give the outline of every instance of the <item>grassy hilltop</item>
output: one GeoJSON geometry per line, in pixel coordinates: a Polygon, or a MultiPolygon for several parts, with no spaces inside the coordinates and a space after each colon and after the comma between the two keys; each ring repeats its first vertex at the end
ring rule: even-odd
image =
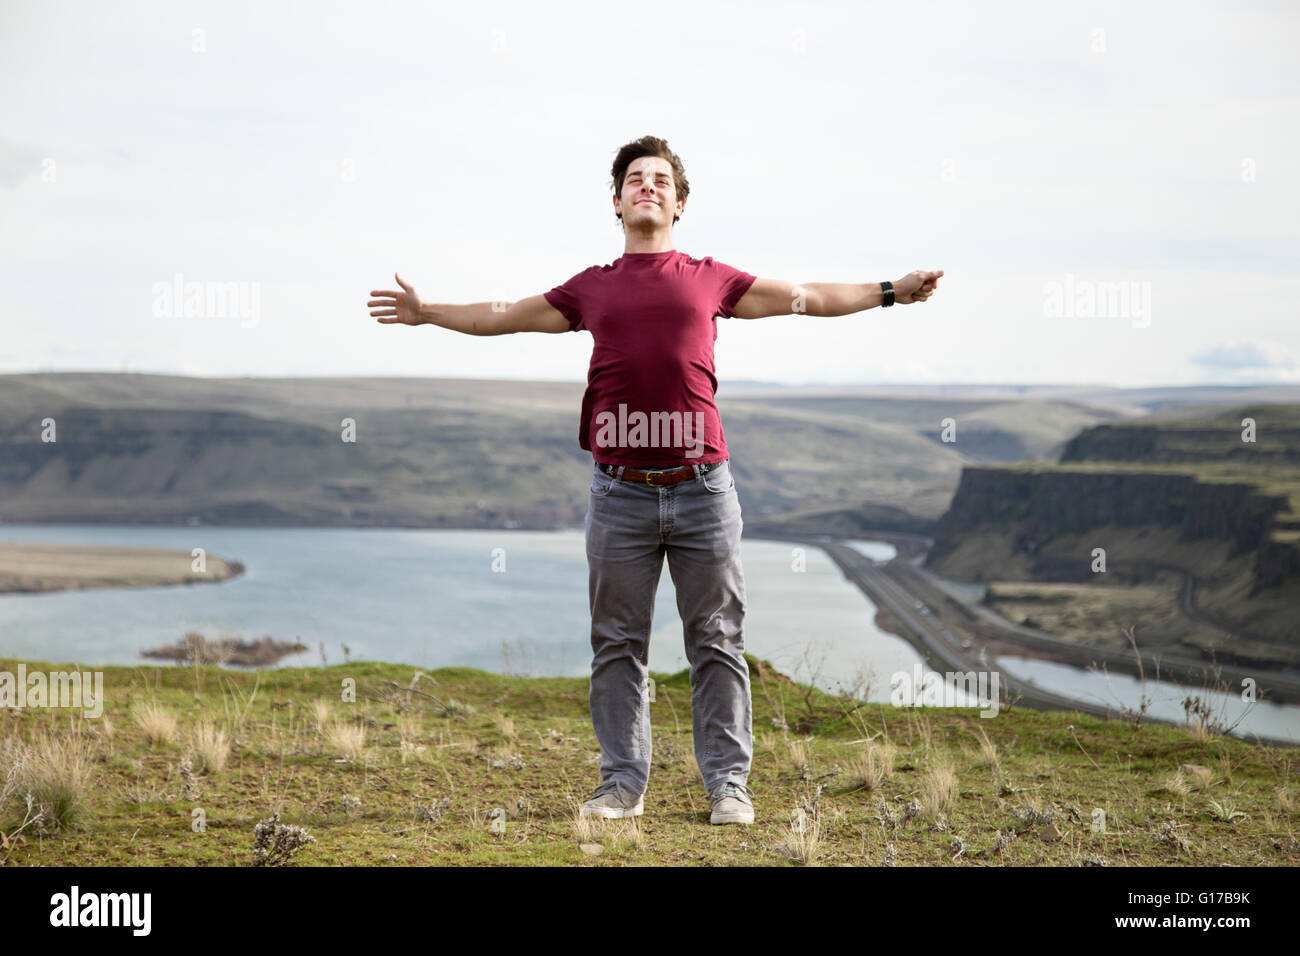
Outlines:
{"type": "MultiPolygon", "coordinates": [[[[13,865],[252,865],[255,826],[277,811],[287,839],[282,861],[292,865],[536,864],[563,865],[821,864],[826,865],[1293,865],[1300,861],[1297,752],[1217,736],[1211,728],[1181,729],[1011,708],[988,720],[973,710],[898,708],[827,695],[778,675],[768,664],[751,659],[756,746],[751,782],[759,821],[752,827],[709,826],[707,803],[691,751],[689,674],[658,675],[652,714],[655,753],[644,817],[637,821],[580,821],[575,810],[598,780],[598,750],[589,723],[586,679],[517,678],[455,668],[424,673],[407,666],[367,663],[247,673],[206,667],[104,668],[105,713],[94,720],[53,708],[0,711],[0,860],[13,865]],[[354,679],[357,702],[342,703],[339,688],[354,679]]],[[[0,669],[15,673],[18,662],[0,660],[0,669]]],[[[59,667],[28,662],[28,671],[59,667]]]]}

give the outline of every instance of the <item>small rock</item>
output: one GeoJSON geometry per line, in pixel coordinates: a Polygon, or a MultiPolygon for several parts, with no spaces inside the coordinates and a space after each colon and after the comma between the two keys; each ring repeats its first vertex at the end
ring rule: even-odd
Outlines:
{"type": "Polygon", "coordinates": [[[416,819],[421,822],[434,823],[442,820],[449,806],[449,798],[445,797],[435,804],[417,804],[415,808],[416,819]]]}
{"type": "Polygon", "coordinates": [[[1211,772],[1209,768],[1202,765],[1190,764],[1182,764],[1179,769],[1190,780],[1202,788],[1208,788],[1211,778],[1211,772]]]}
{"type": "Polygon", "coordinates": [[[599,856],[603,851],[603,846],[599,844],[589,843],[580,844],[580,850],[585,854],[589,856],[599,856]]]}

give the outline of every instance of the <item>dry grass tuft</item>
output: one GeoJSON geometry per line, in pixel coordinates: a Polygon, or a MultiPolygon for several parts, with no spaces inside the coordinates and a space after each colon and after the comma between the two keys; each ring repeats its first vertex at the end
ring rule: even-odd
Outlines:
{"type": "Polygon", "coordinates": [[[958,791],[958,782],[954,767],[946,757],[937,761],[930,767],[922,778],[920,800],[922,806],[928,815],[935,817],[949,810],[957,799],[958,791]]]}
{"type": "Polygon", "coordinates": [[[35,829],[39,831],[66,829],[77,825],[84,818],[95,758],[90,741],[80,733],[62,734],[46,732],[26,747],[17,775],[18,788],[29,803],[35,829]]]}
{"type": "Polygon", "coordinates": [[[585,800],[570,796],[569,801],[571,830],[578,845],[598,845],[602,852],[616,853],[629,847],[640,849],[644,844],[644,834],[639,816],[616,820],[582,816],[581,809],[585,800]]]}
{"type": "Polygon", "coordinates": [[[331,710],[329,701],[323,698],[317,698],[312,705],[312,714],[316,727],[319,732],[323,732],[326,726],[330,723],[331,717],[331,710]]]}
{"type": "Polygon", "coordinates": [[[231,755],[232,744],[229,734],[209,720],[203,720],[195,727],[192,737],[192,746],[197,759],[199,772],[210,774],[218,774],[224,770],[231,755]]]}
{"type": "Polygon", "coordinates": [[[363,723],[341,720],[333,720],[324,725],[323,734],[326,745],[342,757],[354,761],[362,758],[366,744],[366,728],[363,723]]]}
{"type": "Polygon", "coordinates": [[[1001,763],[996,744],[989,738],[982,727],[977,727],[980,740],[980,753],[975,766],[992,768],[996,774],[1001,775],[1001,763]]]}
{"type": "Polygon", "coordinates": [[[801,806],[793,812],[789,829],[783,841],[775,849],[785,858],[801,865],[814,865],[822,847],[822,832],[821,815],[816,810],[809,812],[801,806]]]}
{"type": "Polygon", "coordinates": [[[597,818],[583,816],[581,810],[584,800],[571,798],[571,822],[574,835],[579,844],[594,842],[594,838],[597,832],[597,818]]]}
{"type": "Polygon", "coordinates": [[[162,746],[175,742],[180,734],[177,719],[169,709],[159,703],[151,702],[137,706],[133,713],[134,720],[144,733],[151,746],[162,746]]]}
{"type": "Polygon", "coordinates": [[[1163,785],[1164,789],[1182,798],[1186,798],[1191,793],[1191,785],[1183,771],[1179,769],[1168,775],[1165,779],[1163,785]]]}
{"type": "Polygon", "coordinates": [[[496,714],[493,718],[494,725],[504,738],[512,745],[517,745],[518,739],[514,720],[511,716],[504,714],[496,714]]]}
{"type": "Polygon", "coordinates": [[[887,777],[893,773],[897,752],[897,748],[891,743],[872,740],[868,740],[862,751],[851,758],[849,762],[854,779],[860,783],[868,792],[877,789],[887,777]]]}
{"type": "Polygon", "coordinates": [[[811,741],[800,738],[788,738],[786,744],[786,756],[788,764],[801,778],[805,777],[809,774],[812,755],[811,741]]]}

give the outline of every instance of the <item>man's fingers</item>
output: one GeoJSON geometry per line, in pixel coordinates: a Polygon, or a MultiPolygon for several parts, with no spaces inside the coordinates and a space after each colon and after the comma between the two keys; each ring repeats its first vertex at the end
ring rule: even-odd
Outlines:
{"type": "Polygon", "coordinates": [[[395,299],[384,299],[372,299],[366,304],[371,307],[378,306],[383,306],[396,307],[396,303],[395,299]]]}
{"type": "Polygon", "coordinates": [[[395,273],[395,278],[397,282],[402,288],[404,291],[408,292],[412,291],[412,287],[405,282],[400,276],[400,274],[395,273]]]}
{"type": "Polygon", "coordinates": [[[383,290],[372,290],[371,295],[374,296],[387,296],[395,299],[401,296],[403,293],[397,291],[383,290]]]}

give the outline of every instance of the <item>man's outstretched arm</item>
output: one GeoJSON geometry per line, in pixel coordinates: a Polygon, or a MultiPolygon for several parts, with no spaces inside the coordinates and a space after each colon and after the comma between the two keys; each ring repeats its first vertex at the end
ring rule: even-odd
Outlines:
{"type": "MultiPolygon", "coordinates": [[[[851,284],[821,283],[799,284],[781,280],[757,278],[732,310],[736,318],[751,319],[780,315],[803,314],[818,316],[840,316],[880,306],[884,300],[881,283],[851,284]]],[[[937,287],[938,278],[944,274],[943,270],[931,271],[917,270],[893,283],[896,304],[904,304],[927,301],[937,287]]]]}
{"type": "Polygon", "coordinates": [[[401,290],[372,290],[368,305],[380,324],[433,325],[472,335],[497,335],[528,331],[557,333],[570,331],[570,322],[541,295],[532,296],[510,304],[485,302],[462,305],[445,305],[423,301],[414,288],[395,275],[401,290]]]}

